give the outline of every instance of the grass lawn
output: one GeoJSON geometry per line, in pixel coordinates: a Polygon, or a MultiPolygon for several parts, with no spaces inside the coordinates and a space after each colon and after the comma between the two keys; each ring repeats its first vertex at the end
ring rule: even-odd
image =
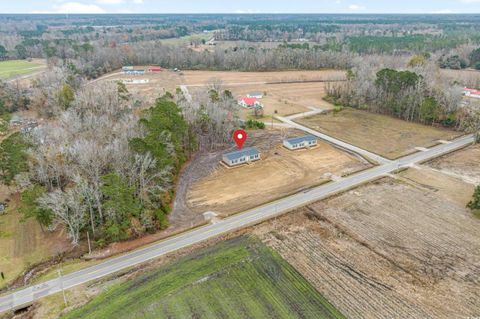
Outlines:
{"type": "Polygon", "coordinates": [[[195,34],[189,35],[177,38],[162,39],[161,42],[165,44],[176,45],[186,44],[190,44],[191,41],[197,40],[201,42],[201,40],[209,41],[212,37],[213,39],[213,33],[197,33],[195,34]]]}
{"type": "Polygon", "coordinates": [[[145,274],[127,282],[113,286],[84,306],[68,314],[63,318],[239,318],[345,318],[326,300],[291,266],[276,253],[254,238],[240,237],[196,252],[179,260],[163,266],[152,272],[145,274]]]}
{"type": "Polygon", "coordinates": [[[438,140],[449,140],[462,135],[462,133],[406,121],[387,116],[349,108],[346,108],[339,112],[331,112],[327,114],[312,116],[297,120],[297,122],[318,131],[385,157],[391,159],[395,159],[416,152],[415,147],[429,147],[438,144],[438,140]]]}
{"type": "Polygon", "coordinates": [[[68,241],[65,236],[58,232],[52,233],[42,230],[39,224],[33,218],[22,222],[22,216],[16,210],[18,199],[16,196],[9,204],[10,206],[4,214],[0,215],[0,270],[5,274],[5,280],[0,279],[0,289],[14,280],[19,276],[30,266],[46,260],[50,258],[68,246],[68,241]]]}
{"type": "Polygon", "coordinates": [[[45,65],[37,61],[30,62],[26,60],[11,60],[7,61],[0,61],[0,79],[7,79],[13,77],[22,75],[26,75],[42,70],[45,66],[45,65]]]}

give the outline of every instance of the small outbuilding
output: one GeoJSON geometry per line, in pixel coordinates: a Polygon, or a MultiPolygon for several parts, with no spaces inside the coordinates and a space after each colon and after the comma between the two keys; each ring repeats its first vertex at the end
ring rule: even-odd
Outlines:
{"type": "Polygon", "coordinates": [[[252,147],[248,147],[241,150],[229,153],[223,155],[223,162],[229,166],[232,167],[260,160],[261,158],[260,153],[256,148],[252,147]]]}
{"type": "Polygon", "coordinates": [[[289,138],[284,140],[283,144],[287,149],[292,150],[296,150],[304,148],[309,148],[317,146],[317,141],[318,141],[317,137],[316,137],[312,135],[305,135],[305,136],[289,138]]]}
{"type": "Polygon", "coordinates": [[[262,99],[263,97],[263,93],[261,92],[251,92],[247,94],[247,97],[250,98],[262,99]]]}

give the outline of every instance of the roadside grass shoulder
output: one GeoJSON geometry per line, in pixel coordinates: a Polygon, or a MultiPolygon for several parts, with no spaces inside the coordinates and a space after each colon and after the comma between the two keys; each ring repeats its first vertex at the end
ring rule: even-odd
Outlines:
{"type": "Polygon", "coordinates": [[[239,237],[201,250],[132,280],[112,287],[84,306],[68,314],[64,318],[198,318],[345,318],[324,298],[291,266],[275,252],[253,237],[239,237]]]}

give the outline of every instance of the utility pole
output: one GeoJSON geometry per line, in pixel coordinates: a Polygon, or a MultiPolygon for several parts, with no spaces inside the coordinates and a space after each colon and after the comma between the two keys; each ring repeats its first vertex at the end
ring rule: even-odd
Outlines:
{"type": "Polygon", "coordinates": [[[59,280],[60,286],[63,296],[65,306],[67,307],[68,305],[66,296],[63,284],[63,279],[61,270],[59,265],[59,268],[57,270],[59,276],[59,280]]]}

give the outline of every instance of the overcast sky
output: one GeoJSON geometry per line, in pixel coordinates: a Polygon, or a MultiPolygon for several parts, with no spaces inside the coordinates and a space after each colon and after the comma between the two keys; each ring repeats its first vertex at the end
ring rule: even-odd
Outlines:
{"type": "Polygon", "coordinates": [[[206,0],[68,0],[0,0],[0,13],[480,13],[480,0],[403,0],[399,1],[373,0],[254,0],[228,1],[206,0]]]}

